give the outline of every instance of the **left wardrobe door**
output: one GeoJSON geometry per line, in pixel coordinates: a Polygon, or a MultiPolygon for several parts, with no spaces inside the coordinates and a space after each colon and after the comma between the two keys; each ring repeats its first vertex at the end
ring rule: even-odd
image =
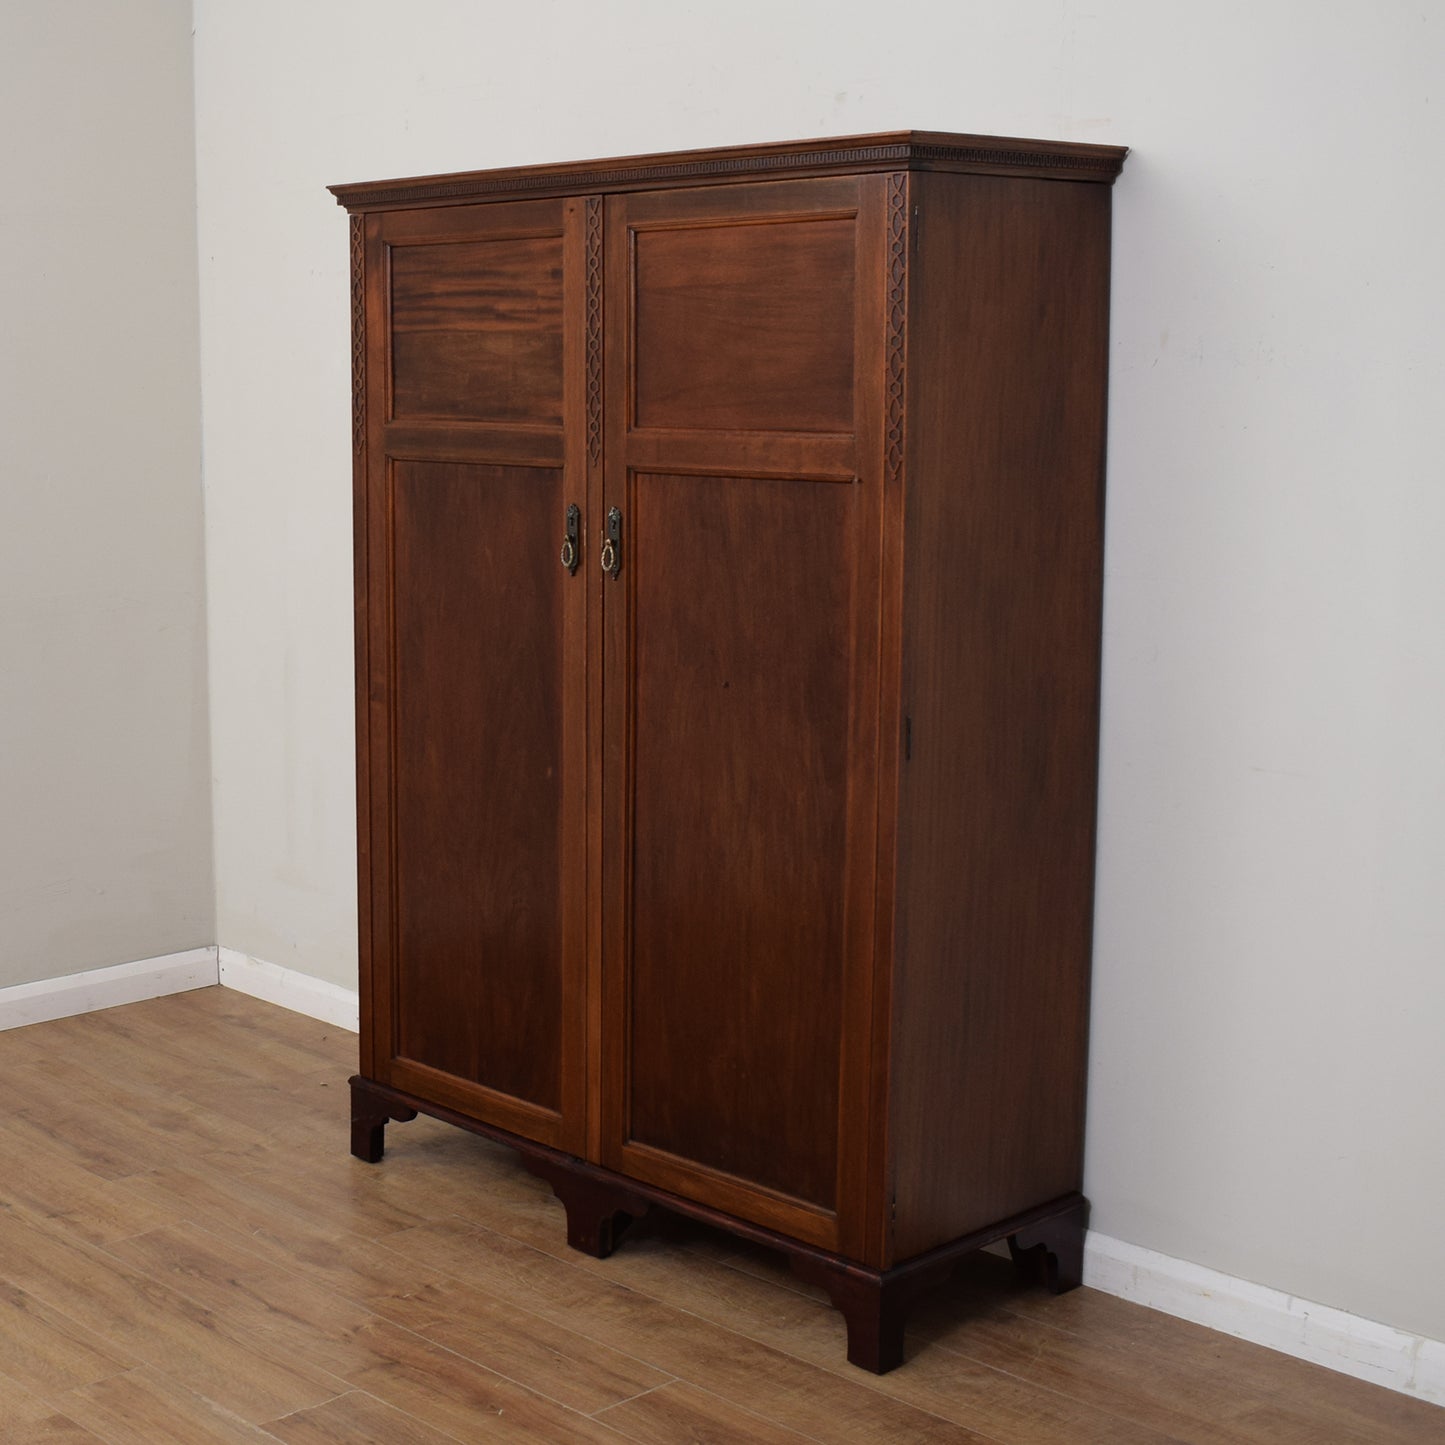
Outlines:
{"type": "Polygon", "coordinates": [[[591,569],[567,552],[569,534],[586,541],[586,245],[583,201],[558,200],[373,213],[359,225],[357,429],[357,585],[363,1076],[531,1139],[580,1154],[586,1138],[586,631],[591,569]]]}

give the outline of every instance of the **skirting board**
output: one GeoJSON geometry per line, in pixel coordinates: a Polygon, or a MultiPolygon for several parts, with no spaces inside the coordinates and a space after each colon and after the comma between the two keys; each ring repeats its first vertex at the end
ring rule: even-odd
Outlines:
{"type": "Polygon", "coordinates": [[[359,997],[357,992],[278,965],[259,960],[236,950],[219,947],[219,983],[225,986],[354,1033],[359,1032],[359,997]]]}
{"type": "Polygon", "coordinates": [[[205,947],[0,989],[0,1030],[11,1029],[209,986],[218,983],[217,947],[205,947]]]}
{"type": "Polygon", "coordinates": [[[278,965],[267,963],[231,949],[214,945],[0,989],[0,1031],[220,984],[352,1032],[359,1029],[358,993],[278,965]]]}
{"type": "Polygon", "coordinates": [[[1086,1236],[1083,1280],[1087,1286],[1438,1405],[1445,1405],[1445,1343],[1404,1331],[1093,1232],[1086,1236]]]}

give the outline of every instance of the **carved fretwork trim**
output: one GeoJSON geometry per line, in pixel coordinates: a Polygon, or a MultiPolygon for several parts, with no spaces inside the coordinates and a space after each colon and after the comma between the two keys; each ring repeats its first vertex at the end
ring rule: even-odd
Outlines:
{"type": "Polygon", "coordinates": [[[919,162],[947,162],[1025,168],[1072,169],[1111,175],[1117,174],[1120,167],[1118,160],[1061,151],[998,150],[984,147],[956,147],[916,144],[908,148],[908,159],[919,162]]]}
{"type": "Polygon", "coordinates": [[[586,338],[588,455],[591,468],[596,469],[601,463],[603,362],[602,307],[603,274],[602,199],[594,196],[586,200],[586,338]]]}
{"type": "Polygon", "coordinates": [[[885,483],[890,490],[901,482],[904,454],[908,229],[906,173],[894,173],[888,180],[888,310],[886,336],[887,395],[885,433],[885,483]]]}
{"type": "Polygon", "coordinates": [[[366,435],[366,354],[365,321],[365,246],[364,217],[353,214],[350,227],[351,251],[352,324],[353,437],[354,451],[359,454],[364,450],[366,435]]]}

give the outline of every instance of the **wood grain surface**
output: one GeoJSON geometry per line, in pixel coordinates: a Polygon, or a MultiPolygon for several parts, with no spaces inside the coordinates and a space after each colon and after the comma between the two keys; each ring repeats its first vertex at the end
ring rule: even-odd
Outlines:
{"type": "Polygon", "coordinates": [[[540,1140],[581,1152],[586,1137],[586,682],[587,574],[559,560],[569,506],[585,506],[584,214],[579,202],[542,201],[388,215],[370,227],[361,249],[357,349],[364,417],[357,497],[358,733],[361,975],[367,981],[363,1062],[376,1075],[540,1140]]]}
{"type": "Polygon", "coordinates": [[[1092,912],[1102,569],[1110,212],[1106,188],[988,177],[911,177],[916,242],[908,273],[907,551],[902,637],[902,704],[910,720],[898,805],[898,876],[889,1126],[897,1220],[889,1257],[903,1259],[1039,1201],[1081,1188],[1092,912]]]}
{"type": "Polygon", "coordinates": [[[832,178],[610,197],[606,201],[605,502],[622,510],[626,532],[622,577],[603,588],[603,996],[602,1162],[626,1174],[829,1249],[860,1246],[866,1136],[849,1122],[865,1109],[876,811],[878,431],[883,315],[875,281],[881,223],[878,178],[832,178]]]}

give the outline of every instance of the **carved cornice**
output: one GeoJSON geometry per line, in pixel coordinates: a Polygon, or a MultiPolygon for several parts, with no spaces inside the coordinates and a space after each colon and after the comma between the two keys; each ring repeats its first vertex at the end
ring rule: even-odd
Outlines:
{"type": "Polygon", "coordinates": [[[603,262],[602,200],[594,196],[586,200],[586,351],[588,452],[590,465],[594,470],[601,465],[603,358],[602,312],[603,262]]]}
{"type": "Polygon", "coordinates": [[[357,210],[424,203],[458,202],[493,197],[635,190],[686,182],[693,184],[726,183],[745,179],[904,169],[998,172],[1110,183],[1120,172],[1127,148],[921,132],[900,132],[891,135],[631,157],[559,166],[546,165],[330,187],[341,205],[357,210]]]}
{"type": "Polygon", "coordinates": [[[907,303],[908,215],[907,173],[894,173],[888,180],[888,228],[887,255],[888,277],[888,308],[885,343],[886,369],[885,486],[890,490],[901,484],[904,452],[907,303]]]}
{"type": "Polygon", "coordinates": [[[353,214],[350,225],[351,257],[353,425],[354,450],[358,455],[365,449],[366,433],[365,252],[364,217],[353,214]]]}

